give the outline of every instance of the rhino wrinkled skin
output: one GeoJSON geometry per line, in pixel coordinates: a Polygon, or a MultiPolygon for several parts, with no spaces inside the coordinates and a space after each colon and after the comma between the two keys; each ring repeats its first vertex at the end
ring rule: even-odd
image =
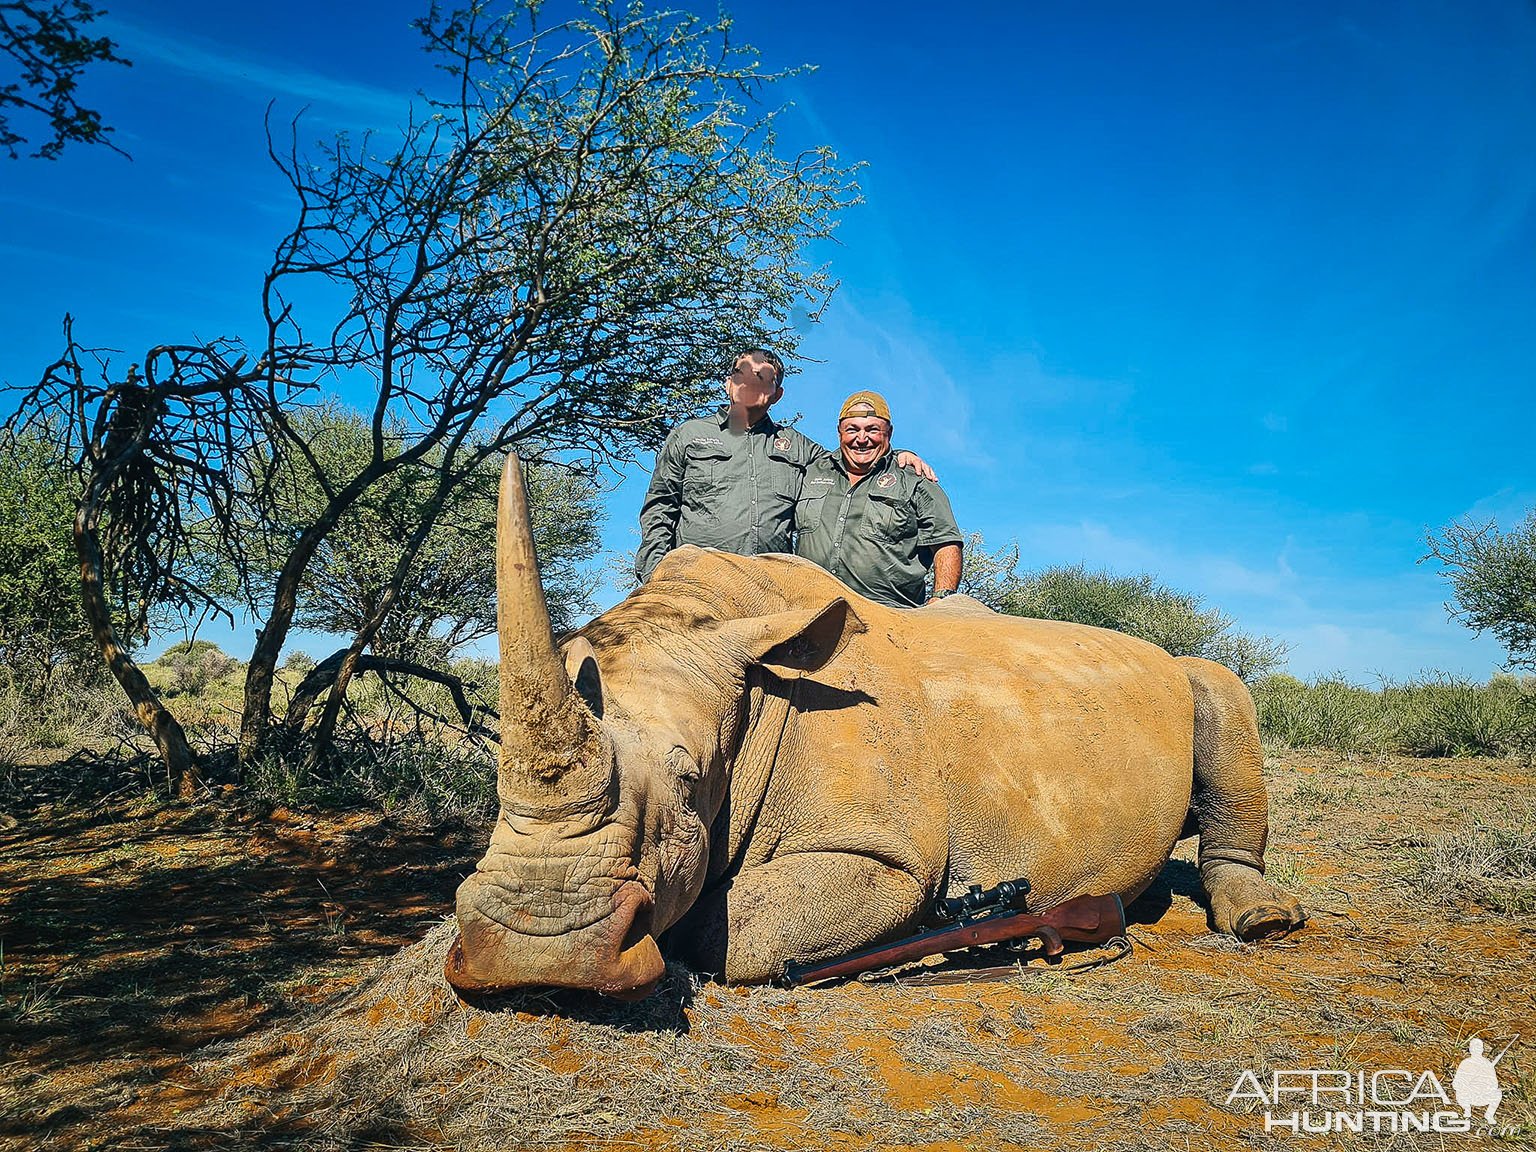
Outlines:
{"type": "Polygon", "coordinates": [[[1230,671],[1108,630],[999,615],[960,596],[920,610],[893,610],[861,598],[812,563],[779,554],[747,558],[685,546],[670,554],[641,589],[555,647],[532,546],[519,465],[511,458],[503,478],[498,557],[502,740],[497,784],[501,810],[487,853],[456,895],[460,936],[445,965],[450,982],[465,992],[535,985],[586,988],[628,997],[647,995],[664,972],[659,937],[687,964],[741,983],[775,979],[786,961],[830,958],[917,927],[936,893],[1028,876],[1036,908],[1089,892],[1134,898],[1161,872],[1193,808],[1200,835],[1200,863],[1215,929],[1249,939],[1299,926],[1303,909],[1261,876],[1269,813],[1253,701],[1230,671]]]}

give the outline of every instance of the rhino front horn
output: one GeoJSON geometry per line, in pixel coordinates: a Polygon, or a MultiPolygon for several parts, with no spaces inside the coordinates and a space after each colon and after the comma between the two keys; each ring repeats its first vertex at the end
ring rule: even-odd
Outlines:
{"type": "Polygon", "coordinates": [[[509,452],[502,474],[499,494],[497,543],[498,629],[500,653],[500,745],[498,791],[502,804],[531,812],[582,805],[606,791],[610,777],[599,724],[576,693],[554,645],[547,604],[541,582],[520,459],[509,452]]]}

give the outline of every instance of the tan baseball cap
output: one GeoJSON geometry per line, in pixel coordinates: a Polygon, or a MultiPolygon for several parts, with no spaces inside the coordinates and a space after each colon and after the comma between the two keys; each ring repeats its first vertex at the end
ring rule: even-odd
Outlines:
{"type": "Polygon", "coordinates": [[[844,403],[839,415],[839,421],[851,417],[879,417],[891,423],[890,409],[884,398],[877,392],[865,390],[850,395],[844,403]]]}

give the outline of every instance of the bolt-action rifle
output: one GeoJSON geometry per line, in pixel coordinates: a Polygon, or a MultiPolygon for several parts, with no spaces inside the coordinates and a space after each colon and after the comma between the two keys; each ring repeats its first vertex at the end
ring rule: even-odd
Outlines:
{"type": "Polygon", "coordinates": [[[867,971],[902,965],[933,955],[995,943],[1039,940],[1047,956],[1059,956],[1066,941],[1101,945],[1126,934],[1124,907],[1118,895],[1076,897],[1038,913],[1030,912],[1025,904],[1030,884],[1022,878],[985,890],[975,884],[960,896],[935,900],[932,913],[943,924],[895,941],[857,951],[837,959],[807,963],[787,962],[780,982],[792,986],[822,980],[854,976],[867,971]]]}

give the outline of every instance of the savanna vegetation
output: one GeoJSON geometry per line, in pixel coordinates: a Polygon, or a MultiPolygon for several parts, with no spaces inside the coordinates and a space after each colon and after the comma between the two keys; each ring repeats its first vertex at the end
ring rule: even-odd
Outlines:
{"type": "MultiPolygon", "coordinates": [[[[1519,919],[1536,910],[1536,813],[1510,801],[1532,782],[1507,761],[1453,773],[1442,757],[1533,757],[1535,737],[1536,512],[1519,528],[1455,524],[1428,538],[1462,620],[1505,644],[1512,673],[1480,685],[1434,674],[1374,687],[1284,675],[1285,646],[1153,576],[1061,567],[1021,572],[1018,549],[970,548],[965,589],[1003,613],[1096,624],[1229,665],[1253,688],[1276,802],[1270,873],[1314,910],[1304,972],[1287,955],[1206,935],[1190,845],[1132,911],[1138,951],[1094,985],[1027,963],[1009,983],[943,989],[723,990],[674,965],[657,996],[637,1006],[533,995],[469,1005],[441,984],[445,912],[494,815],[494,666],[474,653],[493,626],[492,518],[499,458],[512,448],[524,458],[552,619],[564,628],[591,610],[604,466],[630,461],[701,403],[744,342],[794,351],[796,319],[819,308],[834,284],[809,255],[857,195],[852,171],[828,151],[782,156],[773,135],[772,74],[718,22],[599,0],[574,24],[435,7],[417,26],[441,76],[397,137],[301,145],[303,124],[271,126],[272,155],[293,196],[293,217],[252,297],[249,329],[212,341],[152,332],[131,358],[93,348],[73,330],[0,433],[0,1044],[0,1147],[509,1147],[812,1147],[841,1132],[879,1146],[1048,1144],[1227,1146],[1257,1137],[1254,1118],[1218,1104],[1238,1070],[1353,1059],[1402,1068],[1464,1044],[1468,1021],[1510,1021],[1529,997],[1511,960],[1529,951],[1519,919]],[[259,624],[250,650],[226,653],[199,633],[210,618],[259,624]],[[1454,939],[1425,940],[1426,907],[1454,939]]],[[[10,111],[45,116],[44,158],[71,142],[111,144],[99,116],[73,100],[80,69],[120,61],[113,43],[87,34],[98,10],[70,3],[0,5],[0,51],[25,62],[23,84],[0,88],[0,147],[27,144],[10,111]]],[[[1505,1131],[1513,1144],[1536,1134],[1534,1074],[1512,1058],[1505,1131]]]]}
{"type": "Polygon", "coordinates": [[[1234,630],[1235,620],[1218,609],[1203,607],[1202,598],[1167,587],[1150,574],[1119,575],[1105,571],[1091,571],[1080,565],[1021,572],[1017,544],[987,553],[979,536],[970,538],[961,589],[1001,613],[1079,623],[1121,631],[1145,639],[1178,656],[1197,656],[1224,664],[1250,683],[1282,666],[1287,649],[1283,642],[1234,630]]]}
{"type": "MultiPolygon", "coordinates": [[[[462,650],[493,631],[492,545],[496,466],[489,458],[449,494],[434,528],[421,543],[333,718],[332,761],[292,755],[266,756],[242,780],[251,800],[272,804],[366,804],[431,816],[484,815],[492,809],[494,666],[462,650]]],[[[1239,632],[1229,616],[1144,574],[1124,576],[1077,566],[1020,572],[1016,548],[986,551],[973,539],[965,589],[1002,612],[1105,626],[1143,637],[1178,655],[1198,655],[1225,663],[1249,681],[1267,746],[1331,751],[1342,756],[1513,757],[1529,762],[1536,753],[1536,679],[1507,673],[1480,684],[1440,674],[1367,686],[1327,676],[1304,682],[1277,670],[1285,648],[1272,638],[1239,632]]],[[[32,773],[19,767],[82,749],[135,761],[143,742],[132,708],[103,670],[76,599],[78,562],[69,534],[73,476],[47,437],[11,435],[0,463],[0,654],[0,757],[12,795],[32,773]]],[[[359,500],[322,544],[301,586],[299,626],[341,636],[362,634],[392,581],[421,508],[420,473],[406,472],[359,500]]],[[[600,494],[579,471],[534,464],[529,488],[552,616],[558,628],[572,625],[591,607],[589,563],[596,557],[600,494]]],[[[143,669],[149,687],[177,716],[201,758],[215,761],[238,743],[248,666],[205,640],[175,643],[143,669]]],[[[276,672],[282,734],[297,749],[348,652],[345,647],[319,661],[295,650],[276,672]]],[[[342,472],[367,456],[368,429],[360,416],[333,405],[299,417],[311,453],[324,467],[342,472]]],[[[324,492],[289,472],[274,537],[291,538],[315,514],[324,492]]],[[[1525,558],[1505,540],[1498,571],[1478,569],[1479,586],[1519,578],[1525,558]]],[[[279,566],[276,552],[245,557],[242,578],[270,588],[279,566]]],[[[1484,627],[1516,628],[1471,594],[1484,627]]],[[[139,764],[139,777],[153,787],[174,788],[175,780],[139,764]]],[[[229,558],[200,558],[210,587],[229,558]]],[[[1489,541],[1487,529],[1463,539],[1489,541]]]]}
{"type": "Polygon", "coordinates": [[[1320,677],[1306,683],[1282,673],[1266,677],[1252,687],[1265,740],[1274,747],[1329,749],[1342,755],[1397,755],[1424,757],[1472,756],[1517,757],[1529,763],[1536,752],[1536,678],[1499,675],[1482,684],[1436,673],[1403,682],[1384,682],[1372,688],[1353,684],[1341,678],[1320,677]]]}
{"type": "Polygon", "coordinates": [[[1256,702],[1262,736],[1270,747],[1327,750],[1346,756],[1391,754],[1414,757],[1477,756],[1533,758],[1536,754],[1536,677],[1522,673],[1536,666],[1536,512],[1519,529],[1500,535],[1495,525],[1453,525],[1430,538],[1434,556],[1443,562],[1455,597],[1449,610],[1475,630],[1492,632],[1506,647],[1511,671],[1479,683],[1430,671],[1405,681],[1362,685],[1337,676],[1320,676],[1307,683],[1282,672],[1287,646],[1273,638],[1239,631],[1232,618],[1193,595],[1167,587],[1151,574],[1122,575],[1076,565],[1021,572],[1016,545],[988,553],[979,538],[971,539],[962,589],[1000,612],[1107,627],[1141,637],[1179,656],[1197,656],[1223,663],[1248,682],[1256,702]]]}
{"type": "MultiPolygon", "coordinates": [[[[476,705],[445,662],[485,627],[484,572],[468,546],[483,525],[485,481],[498,458],[514,447],[539,474],[546,517],[573,565],[587,557],[597,470],[657,445],[669,426],[701,405],[742,343],[794,350],[796,316],[820,309],[833,282],[806,254],[857,196],[851,170],[825,149],[781,155],[766,94],[778,78],[728,36],[728,23],[600,1],[568,24],[545,24],[535,4],[431,10],[415,24],[439,82],[418,101],[397,137],[300,144],[304,124],[270,125],[271,156],[293,194],[293,221],[252,293],[250,329],[210,341],[149,334],[142,352],[126,358],[91,348],[66,320],[64,349],[21,400],[8,428],[19,439],[47,444],[69,494],[88,636],[184,796],[207,779],[244,783],[271,771],[308,778],[349,770],[348,746],[378,733],[349,695],[354,683],[371,674],[409,711],[421,704],[407,680],[446,690],[452,706],[432,719],[474,736],[476,705]],[[191,737],[182,710],[137,663],[149,638],[214,617],[260,622],[243,668],[233,745],[214,749],[191,737]],[[291,689],[279,675],[294,627],[332,630],[342,645],[291,689]]],[[[579,593],[575,572],[556,560],[553,575],[579,593]]]]}
{"type": "Polygon", "coordinates": [[[1423,559],[1438,561],[1454,595],[1450,607],[1455,616],[1476,632],[1491,632],[1506,650],[1511,667],[1536,672],[1536,509],[1531,509],[1517,527],[1501,533],[1496,521],[1480,523],[1468,520],[1457,521],[1426,537],[1429,553],[1423,559]]]}

